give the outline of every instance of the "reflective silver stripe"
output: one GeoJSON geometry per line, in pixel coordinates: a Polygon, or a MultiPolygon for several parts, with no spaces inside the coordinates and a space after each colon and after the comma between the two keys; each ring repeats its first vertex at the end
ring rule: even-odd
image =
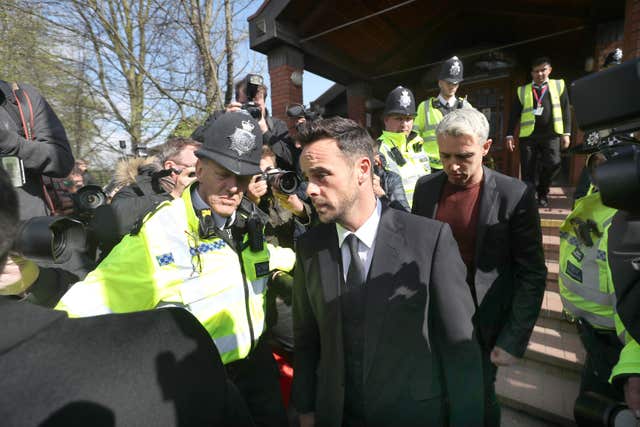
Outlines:
{"type": "Polygon", "coordinates": [[[522,114],[526,114],[532,112],[533,110],[533,108],[525,108],[522,110],[522,114]]]}
{"type": "Polygon", "coordinates": [[[429,136],[424,139],[425,142],[437,141],[437,137],[435,136],[429,136]]]}
{"type": "Polygon", "coordinates": [[[615,303],[615,299],[611,295],[613,294],[606,294],[598,291],[576,281],[563,271],[559,273],[562,280],[562,285],[571,293],[580,297],[589,302],[592,302],[600,305],[613,307],[615,303]]]}
{"type": "Polygon", "coordinates": [[[527,122],[522,122],[521,124],[521,128],[524,127],[534,125],[535,121],[525,121],[527,122]]]}
{"type": "Polygon", "coordinates": [[[562,301],[564,308],[577,318],[579,317],[583,318],[593,325],[608,329],[615,329],[615,323],[613,318],[606,317],[597,315],[579,308],[574,305],[561,296],[562,301]]]}
{"type": "Polygon", "coordinates": [[[563,121],[562,117],[554,117],[554,122],[561,122],[563,121]]]}
{"type": "Polygon", "coordinates": [[[435,130],[437,126],[438,125],[428,125],[425,129],[429,131],[431,130],[435,130]]]}
{"type": "Polygon", "coordinates": [[[234,334],[226,336],[213,339],[214,343],[220,354],[226,353],[234,350],[238,348],[238,337],[234,334]]]}

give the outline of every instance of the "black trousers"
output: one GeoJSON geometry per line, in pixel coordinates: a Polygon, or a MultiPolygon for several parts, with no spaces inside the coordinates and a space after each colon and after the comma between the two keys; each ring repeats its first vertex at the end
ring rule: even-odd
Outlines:
{"type": "Polygon", "coordinates": [[[549,192],[549,188],[553,180],[561,169],[560,146],[560,141],[559,137],[554,137],[550,138],[524,138],[520,140],[520,156],[522,180],[529,186],[536,188],[539,197],[546,197],[549,192]],[[536,177],[538,178],[536,186],[536,177]]]}
{"type": "Polygon", "coordinates": [[[483,370],[484,389],[485,409],[485,420],[484,427],[500,427],[501,421],[501,410],[497,398],[495,388],[495,384],[498,367],[492,363],[490,359],[490,355],[491,349],[482,348],[483,370]]]}
{"type": "Polygon", "coordinates": [[[248,357],[231,363],[225,366],[229,378],[235,385],[244,399],[255,424],[257,427],[286,426],[288,423],[279,385],[279,375],[278,368],[266,340],[261,338],[248,357]]]}
{"type": "Polygon", "coordinates": [[[586,353],[585,363],[582,369],[580,387],[580,394],[588,392],[594,392],[618,401],[624,401],[624,395],[622,390],[614,387],[608,380],[614,366],[618,361],[620,353],[623,347],[615,331],[603,331],[595,329],[585,322],[579,322],[577,326],[581,341],[585,349],[586,353]]]}

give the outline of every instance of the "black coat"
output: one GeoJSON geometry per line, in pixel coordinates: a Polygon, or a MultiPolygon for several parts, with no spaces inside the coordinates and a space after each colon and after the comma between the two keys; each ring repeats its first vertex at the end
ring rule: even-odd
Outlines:
{"type": "MultiPolygon", "coordinates": [[[[476,246],[474,264],[475,270],[472,274],[479,307],[473,321],[479,329],[485,351],[489,351],[497,345],[516,357],[522,357],[525,351],[540,310],[546,283],[546,269],[542,243],[540,220],[534,194],[523,182],[484,167],[483,183],[478,212],[476,246]]],[[[431,218],[435,217],[444,184],[448,178],[443,171],[419,178],[414,192],[413,213],[431,218]]]]}
{"type": "MultiPolygon", "coordinates": [[[[482,373],[480,350],[472,335],[473,302],[465,280],[466,271],[448,225],[389,208],[383,208],[366,289],[364,333],[363,387],[366,424],[372,426],[443,425],[448,417],[448,425],[480,426],[483,422],[482,373]]],[[[344,408],[345,354],[343,349],[341,302],[341,259],[335,224],[323,224],[311,229],[298,240],[293,303],[295,346],[293,400],[299,413],[315,412],[316,426],[341,426],[344,408]]]]}
{"type": "MultiPolygon", "coordinates": [[[[23,160],[25,172],[26,182],[22,187],[17,189],[20,209],[20,218],[25,219],[49,214],[49,210],[44,202],[41,176],[60,178],[69,175],[74,165],[74,160],[64,128],[54,111],[43,96],[32,86],[25,84],[20,84],[21,89],[30,97],[33,112],[34,132],[35,140],[26,140],[17,107],[13,102],[13,95],[5,96],[5,92],[8,87],[6,82],[0,81],[0,116],[0,156],[18,156],[23,160]]],[[[29,108],[25,104],[22,108],[29,108]]]]}
{"type": "Polygon", "coordinates": [[[0,317],[4,326],[0,339],[0,418],[3,426],[71,426],[75,425],[110,426],[205,426],[251,425],[243,402],[233,387],[228,385],[221,359],[204,328],[186,310],[173,308],[119,315],[100,316],[80,319],[68,319],[66,313],[46,309],[0,296],[0,317]]]}

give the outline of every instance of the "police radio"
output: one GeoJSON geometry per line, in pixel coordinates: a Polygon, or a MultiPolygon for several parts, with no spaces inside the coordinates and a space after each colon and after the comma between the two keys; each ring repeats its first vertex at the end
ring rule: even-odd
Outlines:
{"type": "Polygon", "coordinates": [[[395,146],[389,150],[390,155],[394,161],[398,166],[402,166],[407,163],[406,159],[403,156],[399,149],[395,146]]]}

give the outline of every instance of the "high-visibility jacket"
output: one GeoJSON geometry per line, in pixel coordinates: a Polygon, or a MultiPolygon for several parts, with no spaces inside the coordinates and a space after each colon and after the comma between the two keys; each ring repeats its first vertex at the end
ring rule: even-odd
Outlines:
{"type": "Polygon", "coordinates": [[[559,290],[565,311],[574,318],[582,317],[596,328],[614,330],[615,294],[611,278],[607,257],[607,249],[608,231],[616,210],[602,204],[600,192],[595,192],[577,200],[574,208],[560,227],[559,280],[559,290]],[[590,220],[595,228],[588,232],[586,224],[582,226],[583,233],[588,233],[593,245],[588,246],[585,238],[580,235],[579,226],[590,220]]]}
{"type": "Polygon", "coordinates": [[[610,382],[614,381],[616,376],[639,375],[640,373],[640,345],[626,330],[618,314],[616,312],[615,317],[616,332],[621,341],[624,345],[619,357],[617,364],[613,367],[610,378],[610,382]]]}
{"type": "Polygon", "coordinates": [[[252,252],[248,245],[238,254],[220,237],[202,238],[198,235],[199,221],[192,204],[190,186],[179,199],[163,203],[145,218],[138,233],[126,236],[100,264],[83,281],[76,284],[65,294],[56,308],[67,311],[72,318],[114,313],[131,312],[171,306],[183,307],[192,313],[210,334],[225,364],[246,357],[264,330],[265,322],[265,297],[267,281],[271,270],[292,270],[296,257],[292,250],[264,245],[261,251],[252,252]]]}
{"type": "Polygon", "coordinates": [[[414,190],[417,180],[422,176],[431,173],[429,159],[422,149],[423,139],[413,131],[407,136],[403,133],[383,131],[382,135],[378,138],[381,142],[380,149],[381,154],[384,155],[386,162],[386,167],[390,170],[400,175],[407,198],[410,205],[412,203],[414,190]],[[403,166],[395,160],[391,150],[395,147],[406,162],[403,166]]]}
{"type": "MultiPolygon", "coordinates": [[[[436,170],[440,170],[444,168],[440,158],[436,135],[436,127],[443,117],[443,113],[433,105],[438,98],[432,97],[420,103],[417,110],[417,115],[414,121],[414,130],[419,133],[424,141],[423,147],[424,151],[429,158],[431,169],[436,170]]],[[[464,98],[457,98],[457,102],[467,108],[471,106],[464,98]]]]}
{"type": "MultiPolygon", "coordinates": [[[[517,95],[522,107],[520,122],[519,138],[527,137],[531,135],[535,126],[534,103],[532,88],[532,82],[526,85],[518,87],[517,91],[517,95]]],[[[552,117],[555,134],[562,135],[565,133],[560,98],[565,89],[565,82],[561,79],[550,79],[548,83],[548,90],[552,107],[552,117]]]]}

